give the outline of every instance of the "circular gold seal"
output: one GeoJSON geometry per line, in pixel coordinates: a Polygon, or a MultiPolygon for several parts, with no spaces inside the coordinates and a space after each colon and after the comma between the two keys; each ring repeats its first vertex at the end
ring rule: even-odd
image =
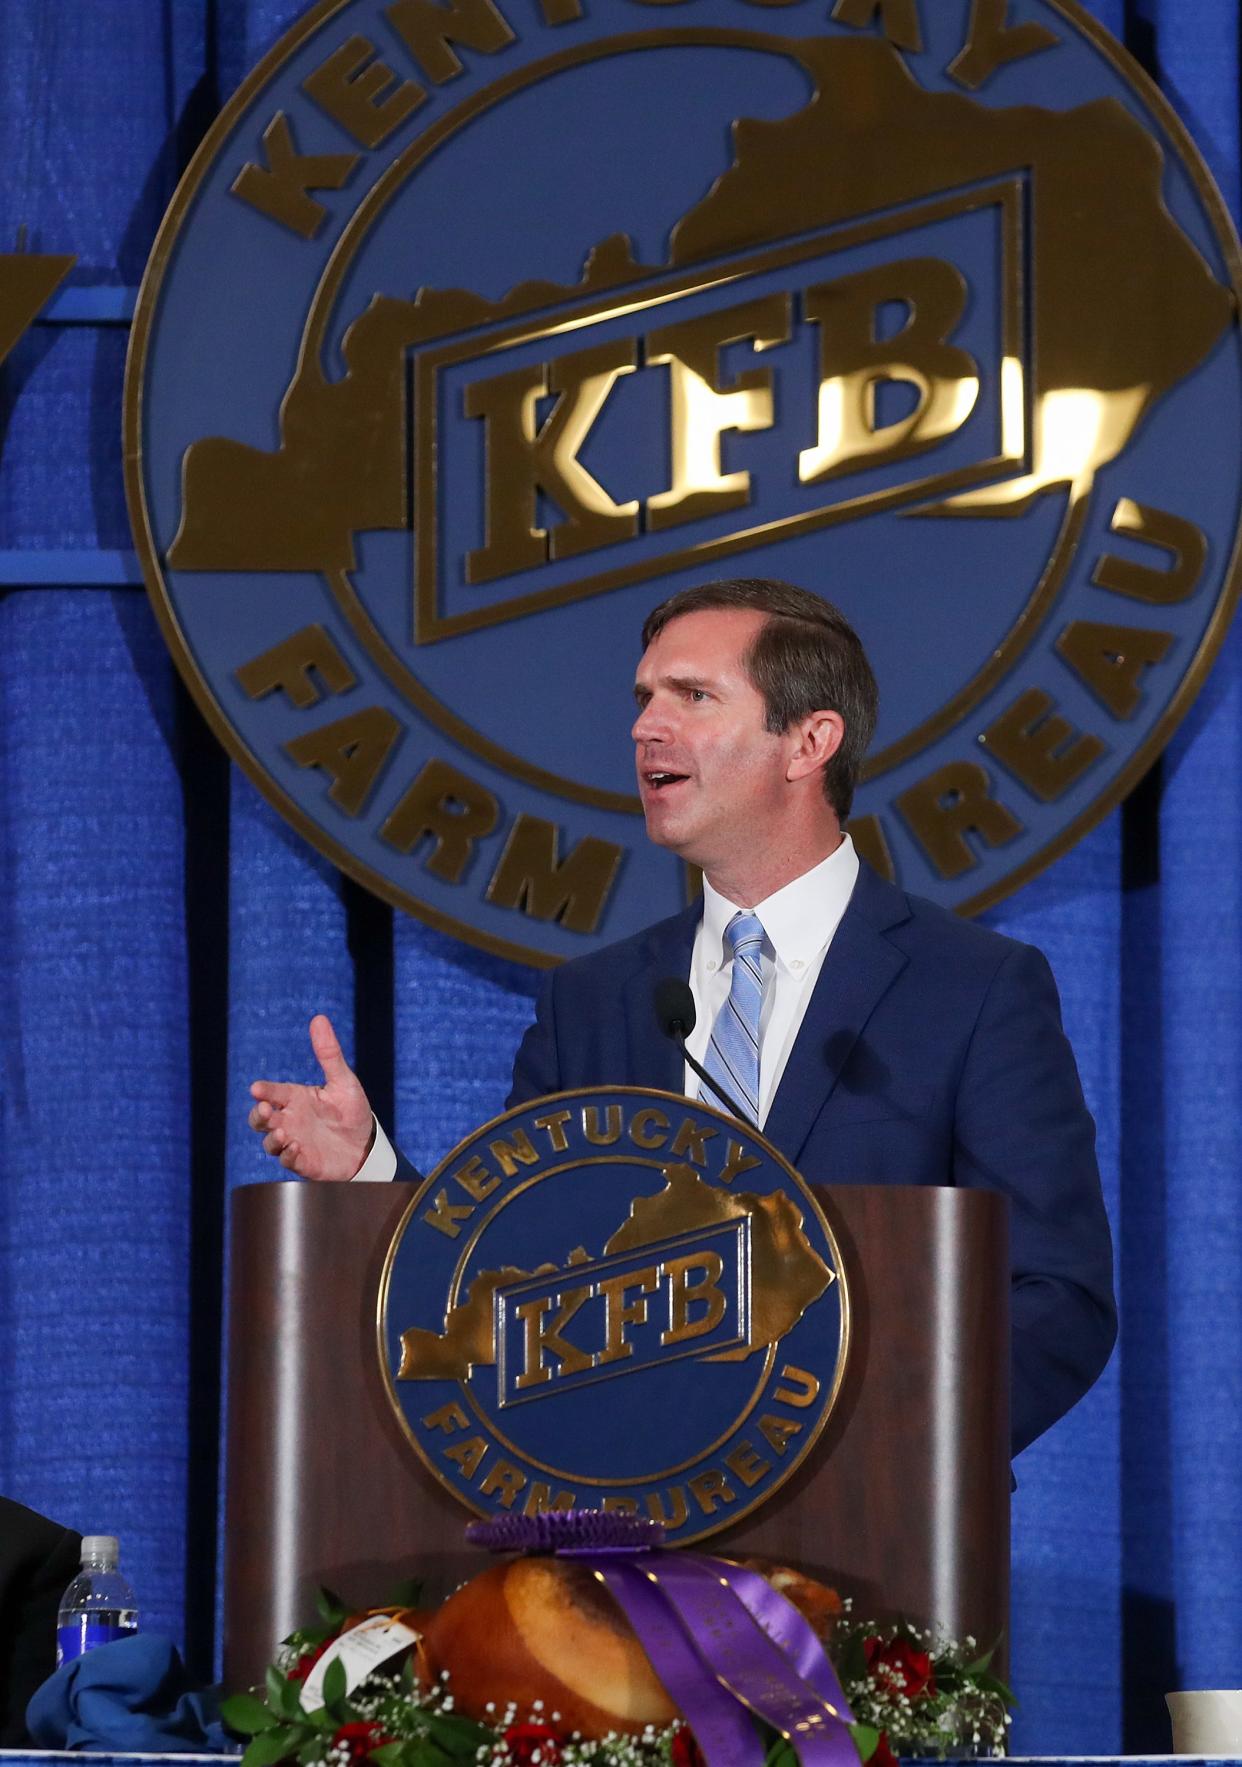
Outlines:
{"type": "Polygon", "coordinates": [[[736,1523],[779,1488],[810,1451],[832,1410],[843,1377],[849,1334],[848,1293],[832,1232],[812,1192],[757,1132],[695,1101],[653,1090],[610,1088],[560,1094],[519,1107],[476,1132],[451,1153],[417,1192],[395,1234],[382,1277],[378,1322],[381,1370],[405,1434],[433,1475],[475,1511],[535,1514],[550,1508],[600,1508],[655,1519],[680,1543],[736,1523]]]}
{"type": "Polygon", "coordinates": [[[881,720],[850,828],[862,853],[903,886],[969,913],[1017,887],[1099,819],[1152,761],[1201,685],[1235,603],[1242,439],[1236,237],[1201,160],[1167,105],[1109,36],[1070,0],[1033,0],[1014,23],[1005,8],[887,8],[697,0],[692,21],[637,0],[591,9],[563,0],[519,12],[501,0],[323,0],[273,49],[225,109],[179,189],[155,247],[135,319],[126,398],[128,489],[138,547],[165,635],[199,702],[232,752],[301,833],[387,899],[492,950],[548,964],[632,933],[685,901],[678,861],[644,842],[627,739],[638,629],[656,599],[713,575],[780,576],[829,593],[861,633],[881,683],[881,720]]]}

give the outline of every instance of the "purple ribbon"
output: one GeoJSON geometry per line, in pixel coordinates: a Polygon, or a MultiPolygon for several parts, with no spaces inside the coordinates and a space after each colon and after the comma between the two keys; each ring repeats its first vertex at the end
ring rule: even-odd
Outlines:
{"type": "Polygon", "coordinates": [[[764,1747],[743,1706],[708,1672],[674,1612],[644,1572],[637,1567],[633,1554],[580,1555],[617,1601],[668,1694],[685,1719],[709,1767],[762,1767],[764,1747]]]}
{"type": "Polygon", "coordinates": [[[722,1560],[711,1560],[711,1564],[767,1634],[788,1655],[801,1678],[814,1688],[827,1705],[834,1707],[846,1723],[853,1723],[853,1715],[835,1670],[821,1642],[802,1613],[758,1572],[722,1560]]]}
{"type": "Polygon", "coordinates": [[[682,1710],[709,1767],[746,1767],[762,1760],[762,1744],[745,1715],[747,1709],[791,1741],[804,1767],[857,1767],[857,1753],[846,1724],[853,1721],[835,1675],[809,1625],[780,1594],[755,1573],[683,1552],[575,1553],[571,1555],[587,1565],[614,1594],[671,1698],[682,1710]]]}
{"type": "Polygon", "coordinates": [[[802,1767],[857,1767],[857,1752],[841,1711],[804,1680],[785,1651],[775,1643],[723,1576],[710,1562],[693,1555],[672,1553],[646,1556],[660,1585],[680,1614],[707,1665],[735,1695],[761,1719],[789,1739],[797,1750],[802,1767]]]}

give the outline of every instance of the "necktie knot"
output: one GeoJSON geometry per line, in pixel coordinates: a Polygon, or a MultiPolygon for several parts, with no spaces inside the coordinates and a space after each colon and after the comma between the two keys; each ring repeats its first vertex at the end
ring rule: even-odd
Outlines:
{"type": "Polygon", "coordinates": [[[732,918],[726,927],[725,936],[734,960],[741,953],[757,958],[764,936],[764,929],[757,915],[752,912],[739,910],[732,918]]]}

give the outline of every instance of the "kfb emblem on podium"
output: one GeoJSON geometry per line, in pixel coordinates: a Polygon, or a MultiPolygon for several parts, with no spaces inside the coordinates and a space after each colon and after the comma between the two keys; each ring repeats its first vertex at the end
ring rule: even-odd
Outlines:
{"type": "Polygon", "coordinates": [[[602,1508],[656,1519],[683,1544],[729,1526],[772,1495],[818,1440],[841,1389],[849,1337],[848,1292],[834,1235],[813,1192],[756,1131],[696,1101],[652,1090],[614,1088],[557,1094],[514,1109],[462,1142],[419,1189],[401,1221],[386,1261],[378,1304],[379,1352],[384,1379],[406,1435],[434,1476],[477,1512],[533,1513],[552,1507],[602,1508]]]}
{"type": "Polygon", "coordinates": [[[337,863],[394,903],[495,952],[548,965],[633,933],[685,904],[679,861],[645,842],[627,735],[641,621],[670,592],[719,576],[780,577],[827,592],[857,628],[880,679],[881,717],[850,822],[859,851],[903,887],[970,913],[1014,890],[1090,829],[1148,768],[1203,682],[1235,604],[1242,477],[1242,356],[1234,227],[1203,163],[1170,106],[1076,0],[694,0],[318,0],[255,69],[215,123],[168,210],[136,309],[126,395],[128,491],[137,545],[165,637],[213,727],[283,815],[337,863]]]}

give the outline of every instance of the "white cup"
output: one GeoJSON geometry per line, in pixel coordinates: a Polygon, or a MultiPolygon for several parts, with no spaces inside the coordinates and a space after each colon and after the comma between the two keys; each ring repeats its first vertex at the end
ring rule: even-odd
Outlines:
{"type": "Polygon", "coordinates": [[[1242,1757],[1242,1690],[1203,1690],[1169,1693],[1166,1700],[1172,1723],[1172,1749],[1174,1754],[1205,1757],[1242,1757]]]}

